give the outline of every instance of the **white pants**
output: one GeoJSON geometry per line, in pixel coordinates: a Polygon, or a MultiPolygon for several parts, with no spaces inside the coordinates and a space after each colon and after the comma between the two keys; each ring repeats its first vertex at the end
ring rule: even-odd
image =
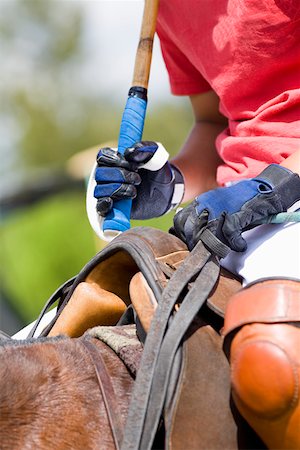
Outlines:
{"type": "Polygon", "coordinates": [[[247,241],[248,247],[245,252],[232,252],[225,258],[221,261],[221,265],[228,270],[242,278],[244,286],[259,279],[266,278],[290,278],[300,280],[300,223],[288,223],[284,224],[277,224],[261,225],[242,234],[247,241]]]}

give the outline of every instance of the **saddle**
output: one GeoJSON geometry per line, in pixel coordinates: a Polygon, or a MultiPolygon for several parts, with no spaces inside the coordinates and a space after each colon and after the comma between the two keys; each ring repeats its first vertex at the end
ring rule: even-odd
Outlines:
{"type": "MultiPolygon", "coordinates": [[[[169,372],[165,375],[161,365],[154,370],[155,362],[151,363],[145,351],[142,356],[141,368],[138,372],[134,395],[138,401],[132,403],[130,421],[135,423],[135,416],[138,412],[138,405],[143,403],[143,382],[138,380],[141,371],[152,372],[156,378],[148,385],[164,386],[159,392],[153,392],[153,398],[158,395],[162,398],[162,409],[163,423],[156,424],[151,415],[151,405],[158,418],[160,409],[149,394],[150,411],[145,422],[144,441],[150,449],[157,428],[165,427],[165,448],[182,449],[188,445],[189,449],[225,448],[230,449],[240,448],[242,436],[251,448],[264,448],[257,444],[255,435],[239,415],[230,401],[229,364],[222,350],[221,332],[226,304],[229,298],[240,289],[240,282],[225,270],[217,270],[206,294],[203,284],[210,279],[210,270],[213,262],[209,256],[200,281],[195,281],[199,254],[191,255],[183,242],[173,235],[148,227],[137,227],[118,236],[91,260],[74,279],[70,280],[52,296],[41,313],[40,319],[54,302],[58,302],[57,313],[51,323],[42,332],[43,337],[65,334],[71,337],[81,336],[87,329],[100,325],[121,325],[135,322],[138,337],[147,347],[154,345],[157,324],[170,297],[175,298],[169,320],[170,329],[162,332],[162,343],[157,360],[164,360],[164,350],[167,357],[171,351],[169,372]],[[187,302],[182,303],[183,299],[190,299],[191,306],[197,296],[204,297],[198,312],[197,303],[180,341],[174,346],[170,331],[185,321],[187,302]],[[173,275],[181,272],[184,280],[186,274],[188,278],[182,283],[173,275]],[[152,438],[147,435],[147,424],[151,430],[152,438]],[[165,389],[165,394],[159,394],[165,389]]],[[[131,447],[124,436],[124,449],[131,447]]],[[[144,448],[143,440],[135,448],[144,448]]],[[[133,433],[129,425],[127,436],[133,433]]]]}
{"type": "Polygon", "coordinates": [[[117,237],[84,266],[78,275],[67,282],[57,290],[47,302],[28,337],[33,336],[41,319],[50,308],[57,302],[57,312],[51,323],[42,331],[41,336],[53,336],[64,333],[70,337],[79,337],[89,328],[99,325],[116,325],[122,316],[121,324],[126,323],[133,314],[145,326],[140,327],[141,334],[149,325],[157,304],[168,281],[177,268],[189,253],[184,243],[176,237],[156,229],[145,227],[137,227],[117,237]],[[153,293],[150,302],[148,296],[139,296],[132,309],[130,291],[135,288],[130,288],[131,282],[136,287],[136,280],[135,275],[143,277],[143,285],[138,284],[137,290],[145,286],[150,286],[153,293]]]}

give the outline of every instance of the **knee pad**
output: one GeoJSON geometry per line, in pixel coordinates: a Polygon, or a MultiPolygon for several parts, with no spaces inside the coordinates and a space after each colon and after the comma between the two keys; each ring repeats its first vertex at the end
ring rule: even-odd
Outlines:
{"type": "Polygon", "coordinates": [[[225,316],[224,333],[224,349],[230,361],[231,367],[231,381],[233,398],[240,412],[269,448],[280,449],[300,449],[300,395],[299,391],[300,373],[300,283],[292,280],[267,280],[247,287],[233,296],[228,305],[225,316]]]}

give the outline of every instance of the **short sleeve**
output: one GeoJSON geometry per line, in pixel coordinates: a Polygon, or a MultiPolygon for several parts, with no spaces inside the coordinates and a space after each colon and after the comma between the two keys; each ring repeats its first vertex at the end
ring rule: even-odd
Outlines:
{"type": "Polygon", "coordinates": [[[205,80],[201,74],[167,34],[161,27],[158,27],[157,32],[160,40],[160,44],[163,58],[168,72],[171,90],[174,95],[191,95],[206,92],[212,89],[209,83],[205,80]]]}

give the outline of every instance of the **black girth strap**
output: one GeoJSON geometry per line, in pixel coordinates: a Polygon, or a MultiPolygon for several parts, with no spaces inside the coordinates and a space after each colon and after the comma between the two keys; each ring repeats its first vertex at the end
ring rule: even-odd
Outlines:
{"type": "Polygon", "coordinates": [[[94,366],[97,378],[100,389],[105,406],[116,450],[119,450],[121,445],[123,433],[123,426],[120,420],[121,415],[117,401],[117,398],[108,372],[104,361],[101,355],[101,353],[91,341],[87,339],[84,339],[80,341],[87,351],[94,366]]]}
{"type": "Polygon", "coordinates": [[[73,283],[76,277],[72,277],[72,278],[68,280],[61,286],[57,289],[47,301],[42,310],[39,316],[35,322],[32,329],[31,330],[28,335],[27,338],[31,338],[35,336],[34,335],[43,317],[57,301],[61,301],[61,299],[65,297],[73,283]]]}
{"type": "Polygon", "coordinates": [[[215,286],[219,276],[220,265],[219,260],[200,240],[190,254],[177,270],[169,282],[163,293],[152,321],[151,327],[147,336],[140,366],[135,383],[127,420],[122,446],[122,450],[146,450],[151,449],[162,412],[169,380],[175,355],[191,323],[215,286]],[[188,283],[197,278],[187,295],[185,295],[188,283]],[[177,313],[173,315],[175,304],[182,302],[177,313]]]}

